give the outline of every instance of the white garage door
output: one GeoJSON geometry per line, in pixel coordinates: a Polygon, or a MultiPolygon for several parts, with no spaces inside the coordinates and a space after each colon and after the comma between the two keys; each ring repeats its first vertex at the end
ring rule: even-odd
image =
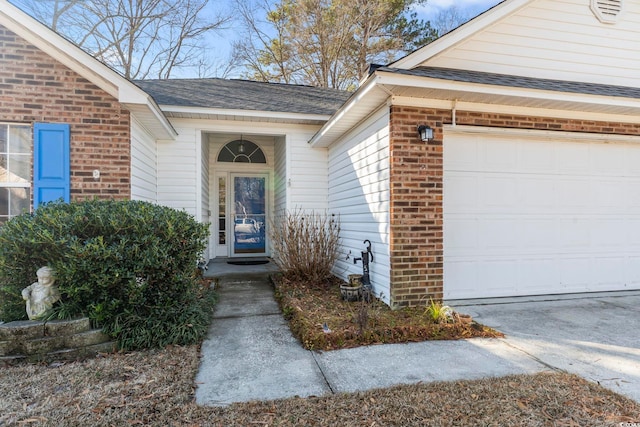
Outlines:
{"type": "Polygon", "coordinates": [[[514,296],[640,289],[640,141],[636,144],[631,141],[604,142],[553,137],[553,133],[526,135],[474,134],[447,130],[445,134],[444,151],[444,298],[448,299],[514,296]]]}

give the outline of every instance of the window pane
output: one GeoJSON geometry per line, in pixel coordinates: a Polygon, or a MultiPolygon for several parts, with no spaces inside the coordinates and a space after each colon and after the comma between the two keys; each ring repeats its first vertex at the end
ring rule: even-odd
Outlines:
{"type": "Polygon", "coordinates": [[[266,163],[266,159],[264,154],[263,151],[258,149],[252,153],[250,157],[251,159],[251,163],[266,163]]]}
{"type": "Polygon", "coordinates": [[[7,168],[7,155],[5,154],[0,154],[0,182],[11,182],[9,172],[7,168]]]}
{"type": "Polygon", "coordinates": [[[0,216],[4,216],[4,217],[8,216],[9,212],[9,193],[11,189],[5,188],[0,188],[0,216]]]}
{"type": "Polygon", "coordinates": [[[9,154],[9,168],[10,172],[8,178],[10,182],[28,183],[31,177],[30,171],[31,167],[30,160],[30,156],[19,154],[9,154]]]}
{"type": "Polygon", "coordinates": [[[5,153],[7,152],[7,126],[5,125],[0,125],[0,152],[5,153]]]}
{"type": "Polygon", "coordinates": [[[14,153],[24,153],[22,154],[30,153],[31,137],[31,130],[30,126],[17,126],[11,125],[10,128],[9,138],[10,142],[9,147],[9,152],[14,153]]]}
{"type": "Polygon", "coordinates": [[[29,211],[30,203],[30,192],[28,188],[9,188],[10,194],[10,216],[14,216],[22,214],[24,212],[29,211]]]}
{"type": "Polygon", "coordinates": [[[218,245],[226,245],[226,177],[218,177],[218,211],[219,215],[218,224],[218,245]]]}

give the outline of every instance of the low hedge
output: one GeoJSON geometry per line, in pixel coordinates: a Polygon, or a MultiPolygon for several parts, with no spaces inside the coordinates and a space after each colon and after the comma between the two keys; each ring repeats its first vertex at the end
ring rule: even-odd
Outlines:
{"type": "Polygon", "coordinates": [[[201,287],[195,273],[197,261],[206,246],[209,226],[199,223],[187,213],[141,201],[116,201],[93,200],[73,203],[54,202],[43,205],[30,214],[24,214],[11,219],[0,228],[0,319],[7,321],[25,319],[26,315],[20,291],[35,280],[35,271],[46,264],[55,270],[57,285],[62,297],[49,318],[71,318],[87,315],[93,323],[118,340],[121,347],[126,349],[156,347],[171,344],[190,344],[199,341],[206,332],[214,297],[207,288],[201,287]]]}

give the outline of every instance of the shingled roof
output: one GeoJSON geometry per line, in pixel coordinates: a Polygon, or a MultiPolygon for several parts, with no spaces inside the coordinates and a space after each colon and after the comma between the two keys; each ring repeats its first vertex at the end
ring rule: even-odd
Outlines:
{"type": "Polygon", "coordinates": [[[159,105],[221,109],[262,111],[306,114],[322,114],[331,115],[347,100],[351,93],[334,89],[297,85],[292,85],[241,80],[233,80],[214,78],[201,79],[137,80],[133,82],[154,98],[159,105]]]}
{"type": "Polygon", "coordinates": [[[434,67],[418,67],[409,70],[387,67],[380,67],[376,71],[388,72],[399,74],[462,82],[530,89],[542,90],[581,94],[631,98],[640,98],[640,88],[599,84],[535,78],[500,74],[465,70],[434,67]]]}

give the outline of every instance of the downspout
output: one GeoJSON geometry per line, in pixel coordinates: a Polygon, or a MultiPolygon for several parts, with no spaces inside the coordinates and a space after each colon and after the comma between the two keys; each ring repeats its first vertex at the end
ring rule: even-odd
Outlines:
{"type": "Polygon", "coordinates": [[[454,127],[456,126],[456,122],[457,104],[457,99],[454,99],[452,102],[452,126],[454,127]]]}

